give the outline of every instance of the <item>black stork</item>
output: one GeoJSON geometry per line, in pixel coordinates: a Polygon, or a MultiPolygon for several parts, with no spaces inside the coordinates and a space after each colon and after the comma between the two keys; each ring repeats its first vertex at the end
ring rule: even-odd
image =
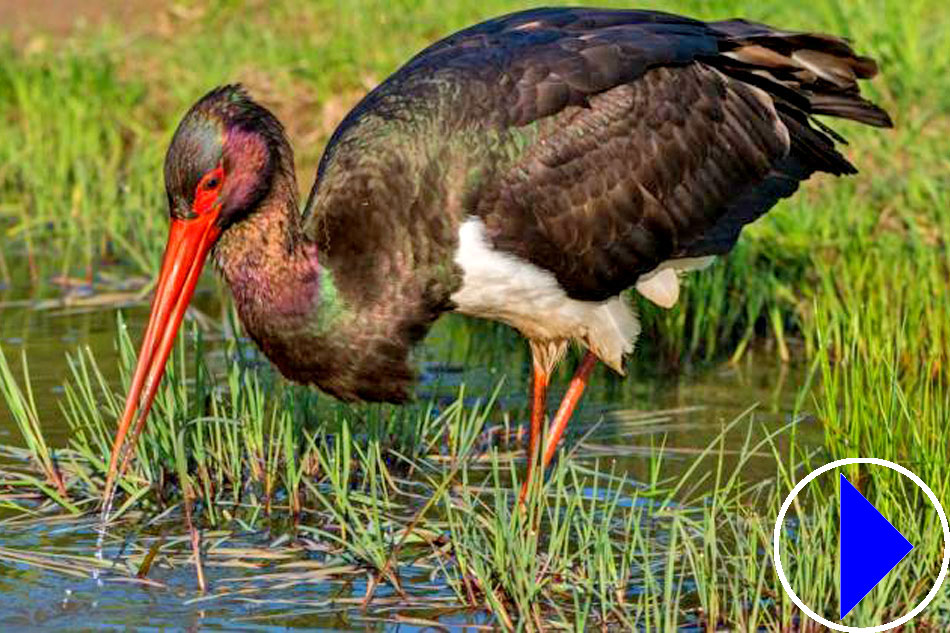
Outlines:
{"type": "Polygon", "coordinates": [[[533,392],[528,454],[547,466],[598,360],[620,373],[640,331],[636,315],[620,293],[631,287],[665,308],[677,302],[679,275],[731,250],[744,225],[757,219],[814,173],[853,174],[857,170],[834,146],[843,139],[814,116],[828,115],[886,128],[892,124],[887,112],[861,97],[857,80],[874,77],[878,66],[837,36],[780,30],[741,19],[708,23],[652,10],[533,9],[497,18],[456,33],[422,51],[368,95],[347,116],[330,139],[304,210],[300,209],[291,148],[279,120],[238,86],[218,87],[198,101],[181,120],[167,153],[164,170],[171,226],[149,321],[111,455],[105,497],[109,507],[115,478],[133,454],[180,323],[209,253],[230,287],[244,328],[283,375],[344,400],[403,402],[410,396],[414,375],[409,352],[441,314],[452,311],[507,323],[528,338],[533,357],[533,392]],[[544,449],[538,453],[549,377],[572,340],[587,350],[553,419],[544,449]]]}

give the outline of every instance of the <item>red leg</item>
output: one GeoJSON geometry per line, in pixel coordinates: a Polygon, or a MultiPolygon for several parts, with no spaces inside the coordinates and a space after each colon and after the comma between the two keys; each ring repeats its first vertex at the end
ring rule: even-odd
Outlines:
{"type": "Polygon", "coordinates": [[[559,442],[576,407],[584,391],[590,376],[598,361],[597,357],[592,352],[587,351],[580,365],[576,371],[568,389],[553,420],[543,455],[541,468],[545,469],[554,456],[559,442]]]}
{"type": "Polygon", "coordinates": [[[532,410],[531,415],[529,441],[527,451],[527,469],[520,495],[520,501],[523,502],[527,494],[529,483],[532,479],[534,465],[539,456],[538,451],[545,415],[547,395],[550,374],[536,359],[533,366],[532,410]]]}

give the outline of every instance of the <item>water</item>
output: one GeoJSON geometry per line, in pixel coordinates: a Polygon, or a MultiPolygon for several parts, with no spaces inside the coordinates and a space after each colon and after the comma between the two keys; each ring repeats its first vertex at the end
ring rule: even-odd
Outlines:
{"type": "MultiPolygon", "coordinates": [[[[320,543],[304,542],[303,547],[270,547],[275,536],[262,532],[226,536],[205,533],[205,571],[211,591],[204,599],[198,592],[180,517],[143,524],[132,517],[101,535],[92,514],[87,519],[52,521],[7,520],[0,525],[0,547],[19,551],[78,556],[64,561],[65,569],[45,569],[29,562],[0,562],[0,622],[5,630],[116,628],[266,630],[288,628],[422,630],[426,618],[436,618],[443,627],[490,625],[485,613],[455,610],[450,588],[430,580],[433,569],[401,569],[407,597],[401,599],[385,584],[377,590],[373,610],[363,614],[358,605],[366,589],[367,575],[360,570],[331,579],[319,575],[311,580],[276,575],[306,572],[308,561],[326,563],[320,543]],[[122,563],[129,547],[146,548],[162,544],[161,563],[148,576],[150,584],[116,580],[116,574],[98,574],[94,560],[98,550],[106,567],[122,563]]],[[[666,438],[665,474],[680,472],[720,433],[723,426],[755,405],[755,421],[773,429],[787,423],[805,375],[801,368],[775,364],[770,353],[759,351],[735,366],[708,367],[671,378],[637,370],[637,375],[619,379],[599,370],[569,431],[573,442],[597,425],[584,444],[585,459],[612,460],[620,472],[640,482],[648,477],[650,446],[666,438]]],[[[116,381],[115,311],[37,310],[17,305],[0,309],[0,344],[15,368],[23,350],[28,359],[36,401],[51,446],[65,446],[69,438],[57,405],[66,373],[65,353],[89,345],[109,380],[116,381]]],[[[452,397],[462,382],[473,397],[487,395],[504,375],[505,380],[495,417],[525,420],[530,368],[525,344],[504,328],[477,324],[452,317],[439,323],[421,351],[420,397],[452,397]],[[464,328],[476,328],[474,336],[456,336],[464,328]]],[[[745,467],[746,476],[754,479],[774,475],[771,457],[762,454],[745,467]]],[[[16,426],[5,409],[0,409],[0,444],[20,444],[16,426]]],[[[209,285],[197,298],[197,307],[209,314],[220,314],[219,292],[209,285]]],[[[139,302],[123,311],[134,333],[143,331],[148,306],[139,302]]],[[[549,406],[553,409],[568,380],[565,369],[553,389],[549,406]]],[[[18,299],[13,291],[0,292],[0,303],[18,299]]],[[[820,432],[805,425],[803,431],[820,441],[820,432]]],[[[736,446],[746,426],[736,431],[736,446]]]]}
{"type": "MultiPolygon", "coordinates": [[[[6,597],[0,611],[4,631],[30,630],[123,629],[131,626],[136,630],[171,628],[175,630],[282,630],[286,627],[320,629],[385,628],[385,623],[374,623],[356,613],[344,611],[353,597],[365,594],[366,576],[360,572],[338,580],[304,581],[290,588],[278,588],[275,576],[287,562],[306,563],[311,553],[301,550],[286,552],[286,560],[255,559],[243,549],[256,547],[265,550],[267,539],[251,536],[240,542],[234,540],[205,558],[205,571],[214,594],[202,598],[195,588],[194,568],[184,560],[185,545],[174,569],[158,568],[150,575],[153,585],[139,585],[107,579],[102,583],[25,566],[21,568],[5,565],[0,570],[0,589],[6,597]],[[239,548],[242,567],[238,567],[226,550],[239,548]],[[249,596],[239,593],[249,588],[254,591],[249,596]],[[230,591],[226,598],[214,595],[230,591]],[[273,580],[258,579],[263,573],[273,580]]],[[[90,553],[95,543],[95,525],[90,521],[61,525],[44,523],[3,529],[4,546],[51,552],[74,553],[86,549],[90,553]]],[[[391,618],[431,608],[433,601],[450,601],[451,592],[428,582],[423,571],[409,570],[402,574],[409,597],[402,612],[393,611],[391,618]]],[[[383,605],[395,598],[392,589],[384,585],[377,590],[377,601],[383,605]]],[[[181,526],[157,524],[146,529],[153,534],[175,530],[181,526]]],[[[107,559],[121,549],[121,542],[107,546],[107,559]]],[[[457,623],[479,621],[471,614],[454,618],[457,623]]]]}

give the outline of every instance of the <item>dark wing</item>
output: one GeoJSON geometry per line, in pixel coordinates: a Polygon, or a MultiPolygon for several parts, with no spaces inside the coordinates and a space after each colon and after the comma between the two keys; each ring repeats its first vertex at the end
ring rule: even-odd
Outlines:
{"type": "Polygon", "coordinates": [[[525,148],[514,164],[494,163],[470,195],[468,208],[483,219],[495,246],[552,272],[571,297],[599,301],[620,292],[665,260],[725,253],[732,248],[743,226],[762,215],[817,170],[842,175],[856,171],[835,148],[835,135],[810,117],[815,114],[841,116],[874,125],[890,125],[888,115],[859,96],[856,79],[876,73],[873,61],[856,56],[842,40],[825,36],[787,33],[740,21],[708,25],[637,14],[596,14],[610,25],[580,19],[566,27],[532,20],[530,28],[560,36],[537,50],[525,51],[505,65],[499,81],[509,86],[507,114],[512,144],[525,148]],[[521,126],[536,120],[529,134],[521,126]]]}
{"type": "Polygon", "coordinates": [[[561,111],[565,106],[586,104],[587,97],[638,77],[653,65],[691,62],[698,53],[716,54],[716,43],[703,22],[662,12],[543,8],[506,15],[470,27],[453,34],[421,51],[371,92],[345,117],[330,139],[318,169],[318,182],[342,145],[354,139],[354,131],[368,118],[405,119],[407,108],[436,112],[451,124],[462,122],[503,127],[520,126],[561,111]]]}
{"type": "Polygon", "coordinates": [[[860,96],[857,81],[877,73],[873,60],[856,55],[846,41],[831,36],[788,32],[738,20],[710,24],[658,12],[542,9],[505,16],[465,29],[424,50],[371,93],[345,118],[328,145],[308,207],[311,227],[335,238],[324,247],[330,257],[349,248],[364,251],[368,270],[378,249],[367,244],[368,231],[334,229],[335,225],[359,228],[378,216],[405,229],[415,222],[438,227],[440,245],[462,212],[482,217],[495,246],[551,271],[572,297],[597,301],[615,294],[667,259],[725,253],[733,246],[743,226],[759,217],[816,171],[851,174],[855,168],[835,149],[836,134],[812,118],[819,113],[881,126],[891,125],[886,113],[860,96]]]}
{"type": "Polygon", "coordinates": [[[678,67],[662,67],[650,70],[635,81],[591,97],[587,107],[572,107],[540,123],[537,137],[517,163],[475,193],[472,207],[485,223],[494,245],[552,272],[571,297],[599,301],[617,294],[667,259],[700,255],[690,246],[712,232],[723,219],[728,206],[747,186],[757,186],[790,151],[790,138],[770,99],[761,91],[731,79],[701,62],[678,67]]]}
{"type": "Polygon", "coordinates": [[[818,113],[881,126],[891,125],[887,114],[860,96],[856,80],[876,74],[874,61],[856,55],[845,41],[831,36],[785,32],[738,20],[709,24],[661,12],[542,9],[501,17],[456,33],[420,53],[364,100],[339,127],[321,162],[320,176],[341,146],[365,142],[367,134],[351,134],[365,118],[401,120],[438,117],[448,137],[478,128],[490,133],[481,147],[466,146],[468,181],[448,185],[463,189],[465,212],[482,217],[495,246],[553,272],[572,298],[598,300],[614,295],[667,259],[723,253],[732,248],[743,226],[762,215],[817,170],[840,175],[856,171],[834,147],[838,136],[811,118],[818,113]]]}

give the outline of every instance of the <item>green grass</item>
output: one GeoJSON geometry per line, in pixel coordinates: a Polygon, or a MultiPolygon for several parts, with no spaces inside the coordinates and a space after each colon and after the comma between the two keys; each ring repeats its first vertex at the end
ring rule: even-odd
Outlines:
{"type": "MultiPolygon", "coordinates": [[[[380,583],[406,595],[404,605],[413,604],[410,574],[422,572],[453,595],[426,616],[463,608],[490,613],[495,624],[512,630],[611,626],[666,630],[684,624],[779,630],[802,617],[780,587],[772,565],[771,536],[776,511],[796,479],[831,458],[871,454],[901,462],[922,476],[945,503],[950,500],[950,475],[943,466],[950,446],[945,391],[930,378],[907,382],[888,376],[892,349],[869,353],[860,363],[833,359],[825,350],[815,357],[812,382],[801,390],[828,429],[825,448],[800,445],[797,419],[772,432],[758,425],[753,411],[738,417],[690,465],[667,477],[665,447],[657,444],[649,453],[646,480],[634,482],[587,450],[582,441],[553,467],[543,488],[536,488],[523,509],[515,501],[522,468],[500,433],[488,426],[492,397],[471,403],[463,394],[436,415],[427,401],[396,414],[390,407],[356,408],[314,399],[309,391],[276,383],[269,369],[233,363],[214,381],[197,329],[180,342],[132,468],[119,482],[122,493],[111,532],[135,543],[115,555],[125,564],[103,571],[109,578],[137,575],[157,542],[135,532],[144,519],[193,512],[206,540],[217,534],[205,555],[212,565],[220,545],[243,534],[265,532],[324,543],[320,575],[335,583],[359,573],[371,579],[364,597],[370,605],[380,583]],[[773,476],[751,478],[746,467],[764,454],[772,456],[773,476]]],[[[72,358],[72,374],[63,395],[71,439],[68,446],[50,450],[32,425],[22,427],[27,449],[2,448],[7,456],[35,458],[1,471],[0,500],[8,513],[51,518],[61,513],[95,514],[101,497],[109,436],[124,385],[108,387],[92,357],[86,354],[72,358]],[[67,493],[41,483],[44,455],[55,461],[67,493]]],[[[934,513],[919,491],[888,471],[844,469],[845,473],[916,546],[915,552],[849,618],[848,625],[868,624],[899,617],[928,592],[943,543],[934,513]]],[[[790,584],[809,605],[827,605],[825,616],[833,619],[837,581],[834,565],[837,529],[835,473],[808,486],[793,509],[783,551],[790,584]]],[[[61,559],[10,548],[0,551],[0,561],[58,570],[61,559]]],[[[28,409],[29,387],[2,371],[0,385],[11,409],[28,409]]],[[[241,590],[244,598],[262,593],[289,572],[280,565],[241,590]]],[[[949,605],[943,593],[918,626],[940,626],[949,605]]],[[[121,322],[118,341],[127,377],[134,349],[121,322]]],[[[212,583],[208,597],[232,597],[232,586],[212,583]]],[[[82,568],[99,569],[98,563],[77,552],[82,568]]],[[[822,325],[820,337],[829,336],[832,326],[822,325]]],[[[176,563],[160,557],[157,568],[176,563]]]]}
{"type": "MultiPolygon", "coordinates": [[[[819,0],[803,5],[775,0],[638,3],[706,18],[742,16],[783,26],[844,34],[881,63],[882,75],[865,88],[897,121],[893,132],[833,123],[852,143],[844,150],[863,173],[851,179],[819,178],[749,229],[734,254],[688,279],[679,307],[666,312],[644,304],[644,336],[633,362],[635,373],[658,358],[665,367],[740,357],[751,345],[769,345],[778,357],[803,359],[811,369],[789,426],[776,434],[761,430],[753,413],[734,421],[732,430],[748,429],[741,446],[726,445],[726,432],[694,464],[671,477],[662,440],[651,446],[647,481],[635,481],[581,449],[560,462],[523,512],[512,503],[521,470],[504,439],[512,428],[489,426],[493,390],[469,385],[448,406],[434,398],[405,409],[337,405],[279,381],[270,371],[237,361],[212,371],[209,351],[196,327],[179,345],[133,466],[121,483],[120,520],[125,525],[191,504],[205,535],[267,530],[329,544],[319,571],[327,580],[363,575],[415,600],[405,574],[428,573],[452,596],[437,601],[448,612],[459,605],[490,614],[493,623],[510,629],[624,627],[666,630],[676,624],[776,631],[810,627],[781,589],[772,566],[771,535],[775,513],[788,491],[811,468],[842,457],[875,456],[902,463],[926,480],[946,506],[950,500],[950,356],[950,164],[945,143],[950,120],[950,10],[936,0],[819,0]],[[825,432],[819,451],[799,439],[799,425],[811,415],[825,432]],[[774,455],[774,476],[757,480],[748,474],[750,459],[762,453],[774,455]]],[[[336,3],[279,1],[265,4],[222,2],[171,19],[171,28],[134,36],[112,26],[28,54],[4,44],[0,81],[0,279],[50,295],[52,276],[92,278],[104,283],[116,275],[152,275],[158,264],[166,223],[161,174],[162,154],[180,114],[199,96],[216,84],[241,80],[286,122],[296,149],[302,189],[307,189],[324,141],[351,103],[427,42],[482,18],[529,5],[500,0],[449,5],[434,0],[336,3]]],[[[0,506],[19,516],[94,512],[121,394],[85,349],[73,353],[61,408],[71,431],[69,446],[49,446],[28,385],[0,361],[0,391],[22,435],[21,448],[3,447],[0,506]]],[[[927,501],[893,473],[849,468],[844,472],[918,548],[844,623],[856,626],[898,617],[927,593],[941,539],[927,501]]],[[[835,472],[809,486],[790,517],[788,542],[816,552],[784,561],[791,585],[808,604],[836,606],[837,575],[826,547],[835,529],[835,472]]],[[[457,339],[467,352],[488,359],[511,338],[490,327],[457,339]]],[[[942,630],[950,608],[944,591],[914,626],[942,630]]],[[[0,551],[0,559],[60,570],[64,563],[34,553],[0,551]]],[[[143,536],[127,555],[129,570],[137,571],[154,545],[143,536]]],[[[126,379],[134,351],[122,324],[118,341],[126,379]]],[[[99,565],[86,551],[73,561],[84,570],[99,565]]],[[[523,365],[520,350],[510,353],[508,366],[523,365]]],[[[245,357],[232,341],[227,358],[245,357]]],[[[211,585],[211,597],[231,590],[211,585]]],[[[183,541],[157,546],[170,552],[183,541]]]]}

